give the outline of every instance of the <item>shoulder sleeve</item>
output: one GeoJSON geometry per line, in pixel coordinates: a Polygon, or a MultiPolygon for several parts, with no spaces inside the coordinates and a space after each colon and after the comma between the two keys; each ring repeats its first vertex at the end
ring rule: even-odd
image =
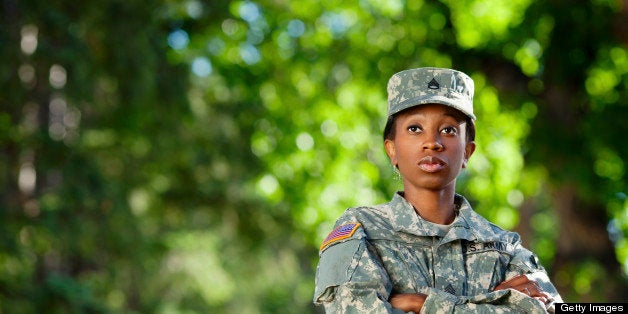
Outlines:
{"type": "MultiPolygon", "coordinates": [[[[316,273],[314,303],[325,307],[326,312],[339,313],[357,313],[373,311],[384,313],[402,313],[392,308],[387,301],[392,287],[390,280],[378,256],[367,240],[364,231],[359,225],[349,237],[329,242],[330,236],[335,237],[332,231],[321,247],[320,258],[316,273]]],[[[334,231],[338,230],[339,226],[334,231]]]]}
{"type": "Polygon", "coordinates": [[[329,235],[321,246],[320,257],[316,273],[315,288],[315,303],[334,300],[334,288],[349,281],[356,267],[357,262],[364,248],[362,237],[358,234],[346,239],[328,243],[329,235]]]}

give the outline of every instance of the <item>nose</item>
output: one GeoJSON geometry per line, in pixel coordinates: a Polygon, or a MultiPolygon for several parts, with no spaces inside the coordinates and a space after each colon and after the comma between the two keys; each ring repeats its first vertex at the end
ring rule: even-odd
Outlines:
{"type": "Polygon", "coordinates": [[[443,151],[444,147],[442,144],[438,135],[431,135],[433,136],[428,136],[423,144],[423,149],[428,150],[443,151]]]}

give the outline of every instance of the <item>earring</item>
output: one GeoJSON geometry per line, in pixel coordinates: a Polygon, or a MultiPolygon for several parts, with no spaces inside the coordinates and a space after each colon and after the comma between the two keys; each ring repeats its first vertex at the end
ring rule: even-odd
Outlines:
{"type": "Polygon", "coordinates": [[[394,178],[399,181],[402,181],[402,176],[397,165],[392,165],[393,169],[394,178]]]}

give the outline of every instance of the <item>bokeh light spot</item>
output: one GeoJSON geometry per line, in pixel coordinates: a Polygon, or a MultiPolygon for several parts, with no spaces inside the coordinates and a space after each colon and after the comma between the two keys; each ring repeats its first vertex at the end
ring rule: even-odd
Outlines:
{"type": "Polygon", "coordinates": [[[177,29],[169,34],[167,41],[168,41],[168,45],[175,50],[181,50],[185,48],[186,48],[189,43],[189,36],[187,32],[181,29],[177,29]]]}
{"type": "Polygon", "coordinates": [[[192,63],[192,72],[196,75],[200,77],[205,77],[209,76],[212,72],[212,65],[209,59],[205,57],[196,57],[192,63]]]}
{"type": "Polygon", "coordinates": [[[296,143],[298,148],[303,151],[307,151],[312,149],[314,145],[314,139],[309,133],[303,132],[298,135],[296,139],[296,143]]]}

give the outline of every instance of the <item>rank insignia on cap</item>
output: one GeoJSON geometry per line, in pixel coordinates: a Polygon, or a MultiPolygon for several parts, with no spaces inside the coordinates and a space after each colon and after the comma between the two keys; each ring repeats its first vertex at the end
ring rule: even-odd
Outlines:
{"type": "Polygon", "coordinates": [[[434,77],[428,84],[428,88],[431,89],[439,89],[440,87],[440,85],[435,79],[434,77]]]}
{"type": "Polygon", "coordinates": [[[331,244],[338,241],[349,238],[351,237],[361,224],[359,223],[348,223],[350,224],[345,224],[338,227],[331,232],[326,238],[323,242],[320,248],[321,251],[331,244]]]}

